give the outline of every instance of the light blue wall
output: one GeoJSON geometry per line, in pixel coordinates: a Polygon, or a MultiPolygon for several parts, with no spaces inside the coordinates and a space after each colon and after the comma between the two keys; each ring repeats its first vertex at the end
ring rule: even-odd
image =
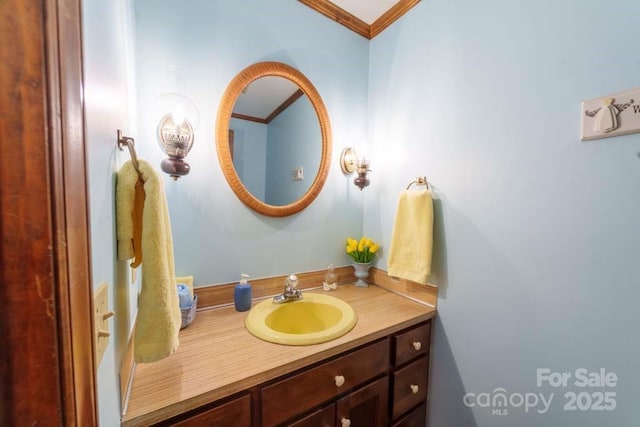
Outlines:
{"type": "MultiPolygon", "coordinates": [[[[117,127],[136,137],[139,156],[157,165],[162,158],[154,133],[156,124],[143,114],[168,84],[167,66],[178,63],[188,71],[186,93],[200,108],[201,120],[191,156],[192,174],[175,182],[165,181],[170,204],[178,274],[195,274],[197,285],[233,281],[242,271],[260,277],[345,264],[343,238],[360,234],[364,203],[364,232],[384,245],[378,266],[385,267],[397,197],[406,184],[419,175],[426,175],[434,186],[436,223],[433,283],[440,285],[439,316],[435,327],[430,426],[634,426],[634,405],[640,398],[640,335],[636,333],[640,243],[640,203],[635,186],[640,180],[639,135],[588,142],[579,142],[580,100],[639,86],[637,22],[640,6],[628,1],[545,1],[528,3],[503,1],[424,1],[370,43],[301,4],[290,0],[227,2],[136,1],[139,132],[132,118],[135,96],[125,76],[133,71],[127,61],[127,3],[87,1],[83,3],[93,269],[94,284],[123,282],[114,262],[113,175],[127,155],[115,152],[114,137],[117,127]],[[295,66],[311,79],[328,107],[334,141],[332,168],[324,191],[305,212],[285,219],[266,218],[245,208],[227,186],[218,164],[214,144],[215,115],[225,86],[245,65],[262,60],[279,60],[295,66]],[[465,392],[490,393],[499,386],[511,393],[556,393],[548,414],[508,406],[509,415],[491,415],[491,408],[468,408],[462,403],[465,392]],[[536,368],[564,371],[607,369],[618,374],[618,386],[606,390],[536,387],[536,368]],[[371,186],[361,193],[336,167],[340,151],[346,145],[362,146],[365,139],[373,170],[371,186]],[[563,411],[565,391],[615,391],[617,406],[614,411],[563,411]]],[[[111,344],[100,368],[98,383],[101,426],[119,425],[116,378],[121,345],[111,344]]],[[[118,298],[121,302],[114,323],[130,317],[129,300],[118,298]]]]}
{"type": "Polygon", "coordinates": [[[265,200],[265,181],[267,165],[266,163],[267,155],[267,125],[256,122],[231,118],[230,122],[230,126],[234,131],[234,153],[233,161],[235,170],[247,190],[257,198],[261,200],[265,200]]]}
{"type": "MultiPolygon", "coordinates": [[[[640,181],[640,134],[587,142],[580,142],[580,101],[640,86],[638,20],[640,3],[623,0],[611,1],[579,0],[519,2],[505,0],[467,1],[430,0],[419,3],[411,12],[372,41],[370,49],[369,119],[373,180],[365,195],[365,231],[388,248],[398,195],[415,176],[426,175],[434,187],[436,216],[433,282],[440,285],[439,314],[435,327],[429,427],[561,426],[565,427],[636,426],[640,391],[640,337],[638,333],[640,285],[640,199],[638,189],[640,181]],[[546,415],[510,406],[506,416],[491,415],[491,408],[464,406],[464,393],[491,393],[499,386],[512,393],[556,393],[546,415]],[[619,376],[616,388],[576,388],[571,378],[567,387],[536,387],[537,368],[574,373],[577,368],[613,371],[619,376]],[[612,411],[563,411],[567,392],[604,392],[615,392],[617,407],[612,411]]],[[[386,253],[378,264],[386,268],[386,253]]]]}
{"type": "Polygon", "coordinates": [[[92,281],[95,289],[103,282],[109,286],[108,299],[109,308],[115,312],[115,316],[108,321],[111,332],[110,341],[97,372],[99,422],[102,427],[119,426],[120,403],[118,374],[136,310],[137,287],[130,285],[126,262],[116,263],[115,226],[115,173],[129,155],[116,150],[116,130],[120,129],[128,136],[136,133],[136,115],[134,77],[134,41],[133,10],[129,0],[106,1],[84,0],[83,5],[83,40],[84,86],[90,215],[92,268],[92,281]]]}
{"type": "Polygon", "coordinates": [[[324,268],[329,262],[338,265],[347,263],[343,250],[344,237],[362,231],[362,195],[346,183],[338,168],[332,167],[323,191],[314,204],[302,213],[286,218],[267,218],[253,212],[240,203],[225,181],[216,156],[214,135],[215,117],[224,90],[233,76],[249,64],[264,60],[279,60],[298,68],[312,81],[329,109],[335,147],[331,164],[336,166],[341,146],[365,135],[368,52],[366,40],[335,24],[298,2],[245,0],[241,6],[237,2],[121,0],[110,2],[84,0],[83,5],[83,39],[92,249],[93,284],[108,282],[110,306],[116,313],[110,325],[114,333],[98,372],[98,399],[100,426],[120,425],[120,404],[117,378],[135,312],[137,285],[132,286],[126,262],[116,263],[114,205],[115,173],[130,156],[115,149],[116,128],[135,138],[138,156],[158,166],[163,157],[155,138],[156,125],[150,117],[157,95],[177,88],[169,67],[177,64],[187,71],[186,93],[198,106],[201,118],[194,147],[188,160],[193,168],[190,175],[175,182],[167,178],[165,183],[172,220],[177,275],[194,274],[197,285],[234,281],[243,272],[262,277],[324,268]]]}
{"type": "Polygon", "coordinates": [[[178,64],[187,71],[186,94],[199,107],[201,119],[193,148],[187,160],[192,167],[191,174],[174,182],[167,178],[165,183],[170,211],[175,250],[176,274],[194,274],[196,286],[237,281],[241,273],[262,277],[322,269],[329,264],[348,265],[343,246],[346,236],[361,234],[363,194],[345,179],[338,166],[339,154],[343,146],[362,139],[366,133],[368,41],[298,2],[287,0],[199,1],[177,2],[170,0],[136,0],[138,106],[140,111],[137,144],[139,156],[158,166],[163,157],[155,138],[156,125],[148,114],[155,98],[169,86],[167,71],[170,65],[178,64]],[[245,207],[230,189],[221,171],[215,149],[215,118],[224,90],[235,75],[250,64],[267,60],[281,61],[297,68],[312,81],[327,107],[331,123],[334,146],[329,176],[323,190],[314,203],[301,213],[285,218],[264,217],[245,207]]]}
{"type": "Polygon", "coordinates": [[[319,168],[322,151],[322,142],[320,125],[315,111],[308,97],[303,96],[272,120],[268,125],[267,177],[266,194],[266,202],[275,205],[284,205],[292,203],[304,195],[309,188],[319,168]],[[293,169],[303,167],[303,180],[292,180],[293,169]]]}

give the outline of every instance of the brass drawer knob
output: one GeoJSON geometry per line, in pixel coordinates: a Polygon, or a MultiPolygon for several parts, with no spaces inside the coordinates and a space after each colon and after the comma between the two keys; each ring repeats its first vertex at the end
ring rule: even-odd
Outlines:
{"type": "Polygon", "coordinates": [[[341,427],[350,427],[351,425],[351,421],[347,418],[342,418],[341,421],[341,427]]]}
{"type": "Polygon", "coordinates": [[[336,375],[334,379],[335,384],[337,387],[341,387],[344,383],[345,382],[345,378],[343,376],[339,375],[336,375]]]}
{"type": "Polygon", "coordinates": [[[415,350],[418,351],[420,350],[422,346],[420,341],[414,341],[412,344],[415,350]]]}
{"type": "Polygon", "coordinates": [[[410,385],[410,387],[412,394],[417,394],[419,391],[419,386],[417,385],[412,385],[414,384],[410,385]]]}

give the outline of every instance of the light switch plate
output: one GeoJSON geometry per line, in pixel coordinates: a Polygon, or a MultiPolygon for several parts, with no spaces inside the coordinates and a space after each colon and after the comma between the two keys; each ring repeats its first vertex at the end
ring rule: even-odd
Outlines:
{"type": "Polygon", "coordinates": [[[108,319],[114,315],[114,313],[108,309],[108,286],[106,282],[104,282],[94,291],[94,338],[96,357],[96,367],[99,365],[109,343],[109,337],[110,335],[108,319]]]}

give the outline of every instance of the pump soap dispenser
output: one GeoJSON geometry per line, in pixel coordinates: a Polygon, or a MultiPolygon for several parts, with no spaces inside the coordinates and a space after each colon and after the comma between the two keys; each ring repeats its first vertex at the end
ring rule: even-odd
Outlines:
{"type": "Polygon", "coordinates": [[[251,307],[252,301],[252,289],[251,285],[247,281],[249,275],[245,274],[241,274],[241,278],[240,282],[235,286],[234,293],[234,301],[235,309],[240,312],[248,311],[251,307]]]}

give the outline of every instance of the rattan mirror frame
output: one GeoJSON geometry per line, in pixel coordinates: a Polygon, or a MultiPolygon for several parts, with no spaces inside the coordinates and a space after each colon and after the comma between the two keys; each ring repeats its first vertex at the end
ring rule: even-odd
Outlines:
{"type": "Polygon", "coordinates": [[[222,97],[216,120],[216,148],[219,162],[226,180],[237,197],[247,206],[255,211],[267,216],[282,217],[291,215],[300,212],[312,203],[321,191],[325,183],[329,172],[332,147],[330,123],[327,110],[318,92],[308,78],[298,70],[293,67],[283,63],[270,61],[256,63],[245,68],[232,79],[222,97]],[[244,185],[235,170],[229,145],[228,133],[232,111],[237,98],[248,85],[255,80],[267,76],[276,76],[283,77],[292,81],[307,95],[315,110],[320,125],[322,145],[320,165],[313,182],[305,194],[299,199],[288,205],[277,206],[268,204],[260,200],[250,193],[244,185]]]}

